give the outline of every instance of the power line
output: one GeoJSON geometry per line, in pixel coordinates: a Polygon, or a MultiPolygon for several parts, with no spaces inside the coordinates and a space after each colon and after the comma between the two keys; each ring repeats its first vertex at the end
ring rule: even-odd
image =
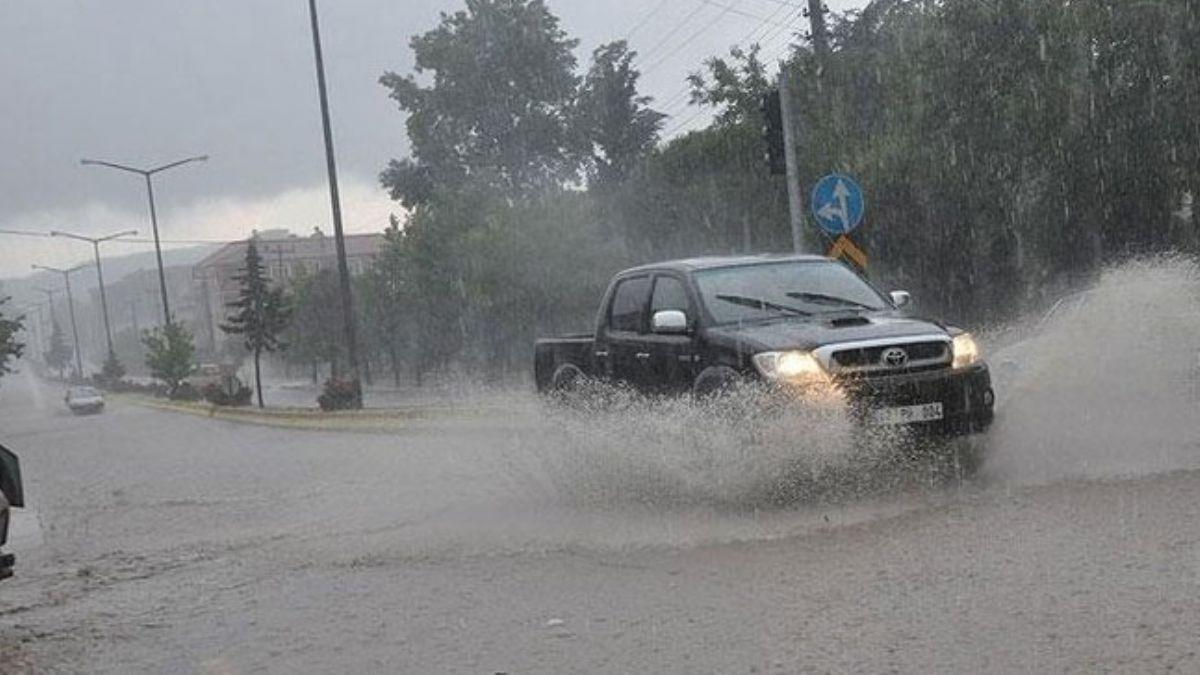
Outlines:
{"type": "Polygon", "coordinates": [[[641,54],[642,59],[644,60],[654,53],[669,41],[677,33],[681,30],[698,14],[704,10],[706,6],[702,4],[698,4],[695,8],[684,17],[675,27],[670,30],[653,46],[641,54]]]}
{"type": "Polygon", "coordinates": [[[649,66],[644,69],[643,75],[648,74],[681,51],[698,38],[724,17],[731,12],[731,6],[724,9],[690,36],[682,43],[649,66]]]}
{"type": "Polygon", "coordinates": [[[724,9],[731,13],[748,18],[754,19],[764,23],[772,23],[771,19],[736,8],[736,7],[717,2],[714,0],[697,0],[701,3],[724,9]]]}
{"type": "Polygon", "coordinates": [[[671,0],[661,0],[657,4],[629,29],[625,33],[625,39],[628,40],[639,30],[671,0]]]}
{"type": "MultiPolygon", "coordinates": [[[[160,239],[161,243],[174,244],[223,244],[230,243],[230,240],[212,239],[165,239],[160,239]]],[[[53,238],[51,234],[46,232],[23,230],[0,229],[0,234],[23,236],[42,238],[53,238]]],[[[111,240],[111,243],[121,243],[152,244],[155,240],[148,238],[141,238],[128,237],[124,238],[111,240]]]]}
{"type": "MultiPolygon", "coordinates": [[[[756,39],[759,33],[766,29],[762,36],[766,38],[773,37],[779,30],[772,32],[768,26],[775,25],[782,29],[792,27],[802,11],[802,8],[796,7],[789,12],[787,3],[782,3],[769,17],[773,23],[762,22],[734,44],[738,46],[744,46],[756,39]],[[773,21],[780,12],[785,12],[782,26],[773,21]]],[[[691,91],[691,86],[688,84],[671,96],[664,100],[661,111],[668,114],[673,114],[670,109],[691,91]]],[[[675,112],[682,111],[690,105],[690,101],[685,101],[675,112]]]]}

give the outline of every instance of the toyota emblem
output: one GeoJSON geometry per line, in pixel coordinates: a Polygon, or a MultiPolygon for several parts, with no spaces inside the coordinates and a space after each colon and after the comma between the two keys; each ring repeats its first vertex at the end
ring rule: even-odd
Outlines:
{"type": "Polygon", "coordinates": [[[886,349],[882,352],[881,359],[882,364],[892,368],[900,368],[907,364],[908,360],[908,355],[906,351],[900,348],[894,347],[886,349]]]}

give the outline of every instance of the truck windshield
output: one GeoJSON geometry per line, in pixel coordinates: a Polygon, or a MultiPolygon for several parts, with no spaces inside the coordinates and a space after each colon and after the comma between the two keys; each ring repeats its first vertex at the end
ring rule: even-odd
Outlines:
{"type": "Polygon", "coordinates": [[[849,309],[882,310],[888,306],[885,300],[871,287],[850,270],[839,264],[821,261],[784,261],[722,268],[696,272],[695,277],[701,298],[716,323],[723,324],[781,316],[793,316],[845,311],[849,309]],[[728,302],[728,298],[754,298],[755,302],[728,302]],[[779,308],[788,308],[786,313],[779,308]]]}

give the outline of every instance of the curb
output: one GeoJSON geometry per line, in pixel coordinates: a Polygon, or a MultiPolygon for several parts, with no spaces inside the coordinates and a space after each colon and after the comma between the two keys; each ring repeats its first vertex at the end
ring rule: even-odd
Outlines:
{"type": "Polygon", "coordinates": [[[498,420],[503,413],[498,410],[481,406],[468,409],[450,406],[416,406],[409,408],[375,409],[340,411],[325,411],[303,408],[276,408],[260,409],[249,407],[242,408],[218,406],[209,403],[172,401],[134,394],[109,395],[116,400],[152,409],[244,424],[313,431],[381,432],[414,430],[435,427],[447,423],[479,422],[491,417],[498,420]]]}

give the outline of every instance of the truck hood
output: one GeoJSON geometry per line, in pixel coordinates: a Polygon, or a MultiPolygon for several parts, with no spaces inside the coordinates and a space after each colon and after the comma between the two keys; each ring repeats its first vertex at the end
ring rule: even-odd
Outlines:
{"type": "Polygon", "coordinates": [[[825,345],[883,338],[897,338],[921,335],[951,335],[946,327],[931,321],[885,314],[869,314],[839,313],[840,314],[713,327],[705,331],[708,339],[717,344],[723,344],[746,351],[811,350],[825,345]]]}

